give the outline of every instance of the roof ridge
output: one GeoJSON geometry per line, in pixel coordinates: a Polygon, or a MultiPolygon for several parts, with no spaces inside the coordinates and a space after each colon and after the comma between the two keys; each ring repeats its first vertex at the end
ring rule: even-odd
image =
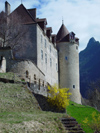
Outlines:
{"type": "Polygon", "coordinates": [[[34,18],[32,16],[28,10],[28,8],[27,10],[23,4],[22,5],[27,12],[34,21],[36,22],[34,18]]]}
{"type": "Polygon", "coordinates": [[[20,4],[18,7],[9,14],[10,15],[15,11],[17,11],[15,10],[22,6],[31,18],[35,23],[36,21],[35,20],[29,12],[25,7],[23,4],[20,4]]]}

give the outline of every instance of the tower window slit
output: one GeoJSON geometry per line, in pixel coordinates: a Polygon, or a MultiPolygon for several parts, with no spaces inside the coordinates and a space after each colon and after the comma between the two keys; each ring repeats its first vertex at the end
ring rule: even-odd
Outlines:
{"type": "Polygon", "coordinates": [[[75,89],[75,85],[73,85],[73,89],[75,89]]]}

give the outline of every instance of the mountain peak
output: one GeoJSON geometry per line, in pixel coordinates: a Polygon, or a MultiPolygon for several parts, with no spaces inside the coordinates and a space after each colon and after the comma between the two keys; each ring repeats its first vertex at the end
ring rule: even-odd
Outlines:
{"type": "Polygon", "coordinates": [[[89,42],[95,42],[96,41],[94,37],[90,38],[89,42]]]}
{"type": "Polygon", "coordinates": [[[94,45],[94,44],[96,41],[94,37],[90,38],[90,39],[87,45],[88,47],[94,45]]]}

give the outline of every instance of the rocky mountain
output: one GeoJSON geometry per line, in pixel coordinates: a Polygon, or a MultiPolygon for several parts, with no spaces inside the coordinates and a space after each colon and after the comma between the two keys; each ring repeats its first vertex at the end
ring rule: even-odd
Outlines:
{"type": "Polygon", "coordinates": [[[100,80],[100,42],[95,40],[93,37],[89,40],[89,41],[86,48],[82,51],[79,53],[80,69],[80,90],[83,97],[87,98],[88,96],[88,90],[92,88],[89,88],[90,83],[92,83],[98,80],[99,78],[100,80]]]}

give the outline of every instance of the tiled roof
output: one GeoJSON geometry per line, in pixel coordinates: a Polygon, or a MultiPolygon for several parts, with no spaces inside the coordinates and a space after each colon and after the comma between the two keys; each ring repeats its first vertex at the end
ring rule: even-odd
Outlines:
{"type": "Polygon", "coordinates": [[[50,30],[52,34],[52,27],[47,27],[46,30],[50,30]]]}
{"type": "Polygon", "coordinates": [[[46,18],[42,18],[42,19],[37,18],[36,21],[37,22],[45,22],[47,26],[47,22],[46,18]]]}
{"type": "Polygon", "coordinates": [[[76,40],[79,40],[79,38],[75,37],[76,40]]]}
{"type": "Polygon", "coordinates": [[[69,32],[65,26],[63,23],[59,30],[57,34],[57,42],[60,42],[65,36],[69,34],[69,32]]]}
{"type": "Polygon", "coordinates": [[[30,13],[24,6],[23,4],[19,5],[9,16],[14,15],[12,14],[16,14],[17,16],[17,13],[20,18],[21,18],[23,24],[24,23],[30,23],[35,22],[35,20],[30,13]]]}
{"type": "Polygon", "coordinates": [[[28,11],[35,20],[36,18],[36,8],[32,8],[34,9],[27,9],[28,11]]]}
{"type": "Polygon", "coordinates": [[[63,38],[58,42],[69,42],[69,34],[68,34],[63,38]]]}

